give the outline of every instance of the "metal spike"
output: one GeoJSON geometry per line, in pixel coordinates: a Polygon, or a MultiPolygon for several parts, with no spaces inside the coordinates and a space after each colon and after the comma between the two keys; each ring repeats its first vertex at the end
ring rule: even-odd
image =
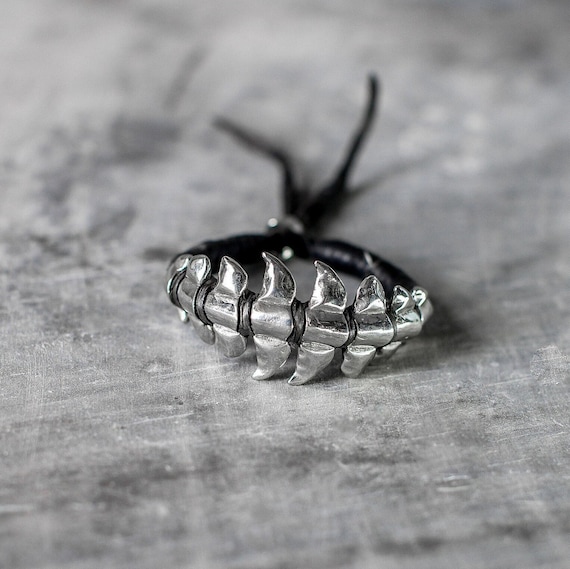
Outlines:
{"type": "Polygon", "coordinates": [[[266,268],[261,291],[258,300],[271,300],[277,303],[284,302],[290,305],[296,294],[296,284],[294,278],[288,269],[280,259],[272,254],[267,252],[263,252],[262,256],[266,264],[266,268]]]}
{"type": "Polygon", "coordinates": [[[289,337],[293,329],[293,320],[291,308],[296,294],[296,282],[287,267],[276,257],[268,253],[262,253],[266,265],[261,292],[252,304],[250,320],[254,334],[263,334],[284,340],[289,337]]]}
{"type": "Polygon", "coordinates": [[[312,379],[331,362],[334,356],[335,348],[321,343],[307,342],[303,342],[299,348],[296,369],[293,375],[287,382],[292,385],[301,385],[306,383],[312,379]]]}
{"type": "Polygon", "coordinates": [[[330,313],[343,313],[346,307],[347,298],[345,286],[337,273],[328,265],[318,260],[314,262],[317,271],[317,275],[315,284],[308,308],[310,310],[318,308],[325,310],[330,313]]]}
{"type": "Polygon", "coordinates": [[[187,274],[192,276],[196,283],[202,284],[204,282],[210,277],[211,273],[211,263],[210,258],[205,255],[195,255],[191,260],[188,267],[187,274]]]}
{"type": "Polygon", "coordinates": [[[188,313],[188,319],[200,339],[207,344],[214,344],[215,340],[215,336],[214,331],[212,325],[206,324],[200,320],[197,316],[188,313]]]}
{"type": "Polygon", "coordinates": [[[206,315],[211,322],[224,326],[237,332],[239,320],[239,301],[240,295],[246,290],[248,277],[243,268],[234,260],[228,257],[223,257],[220,263],[217,283],[207,296],[205,303],[205,309],[206,315]]]}
{"type": "Polygon", "coordinates": [[[246,350],[247,340],[238,332],[240,311],[240,297],[247,288],[248,275],[238,262],[229,257],[224,256],[220,263],[217,282],[206,298],[204,308],[207,318],[212,322],[216,341],[220,346],[225,356],[234,357],[242,354],[246,350]]]}
{"type": "Polygon", "coordinates": [[[419,310],[422,322],[426,322],[431,316],[433,312],[433,307],[426,290],[420,287],[415,287],[412,291],[412,296],[416,304],[417,309],[419,310]]]}
{"type": "Polygon", "coordinates": [[[264,380],[269,378],[275,374],[286,362],[291,352],[291,348],[287,341],[278,339],[267,335],[255,335],[253,337],[256,350],[257,360],[257,368],[252,377],[257,380],[264,380]]]}
{"type": "Polygon", "coordinates": [[[353,311],[353,315],[356,331],[354,340],[344,351],[341,369],[346,376],[357,377],[376,355],[376,349],[389,343],[394,336],[394,326],[386,312],[386,302],[384,290],[380,281],[376,276],[370,275],[363,280],[357,291],[353,311]]]}
{"type": "Polygon", "coordinates": [[[375,275],[370,275],[364,279],[358,288],[354,305],[354,319],[356,326],[356,335],[352,345],[363,345],[373,346],[376,348],[381,347],[389,343],[394,338],[394,327],[389,317],[386,313],[386,301],[383,287],[379,279],[375,275]]]}
{"type": "Polygon", "coordinates": [[[180,308],[177,308],[178,312],[181,322],[186,323],[189,321],[189,317],[188,313],[184,310],[180,308]]]}
{"type": "Polygon", "coordinates": [[[398,284],[394,289],[391,306],[391,310],[393,315],[396,333],[393,341],[401,341],[415,336],[420,333],[422,326],[422,322],[420,314],[416,308],[416,304],[410,292],[398,284]]]}
{"type": "Polygon", "coordinates": [[[181,307],[189,314],[195,315],[195,306],[196,296],[198,289],[211,275],[211,266],[210,259],[204,255],[198,255],[191,258],[187,261],[184,280],[181,283],[178,292],[178,299],[181,307]]]}
{"type": "Polygon", "coordinates": [[[239,296],[246,289],[248,280],[248,275],[238,262],[228,256],[224,256],[221,260],[218,276],[218,283],[217,287],[219,291],[224,291],[231,295],[235,295],[239,296]]]}
{"type": "Polygon", "coordinates": [[[383,360],[386,360],[393,356],[398,349],[404,345],[404,342],[395,341],[381,348],[377,352],[377,357],[383,360]]]}
{"type": "Polygon", "coordinates": [[[348,341],[349,329],[347,320],[344,313],[347,299],[346,290],[340,278],[332,268],[319,261],[315,261],[315,266],[317,270],[317,277],[312,295],[305,313],[306,325],[303,337],[303,342],[313,342],[322,343],[334,347],[340,347],[348,341]]]}
{"type": "Polygon", "coordinates": [[[361,374],[364,369],[373,359],[376,353],[376,349],[374,346],[356,345],[349,345],[344,352],[343,361],[341,366],[341,370],[346,376],[354,378],[361,374]]]}
{"type": "Polygon", "coordinates": [[[262,255],[265,261],[266,265],[261,292],[252,304],[250,319],[258,361],[258,368],[254,375],[255,379],[266,379],[275,373],[286,361],[291,351],[287,341],[293,330],[293,323],[292,306],[296,292],[296,282],[287,267],[274,255],[264,252],[262,255]]]}
{"type": "Polygon", "coordinates": [[[361,283],[357,291],[354,306],[354,312],[357,314],[373,314],[384,313],[386,309],[386,302],[384,289],[379,279],[373,275],[368,275],[361,283]]]}
{"type": "Polygon", "coordinates": [[[317,275],[313,293],[305,312],[305,329],[299,351],[295,373],[289,382],[294,385],[305,383],[311,379],[320,371],[329,364],[334,355],[334,349],[343,346],[349,338],[349,327],[345,312],[347,299],[345,286],[334,270],[329,266],[319,261],[315,261],[317,275]]]}
{"type": "Polygon", "coordinates": [[[223,354],[228,357],[237,357],[245,352],[247,345],[247,339],[239,333],[219,324],[214,324],[213,329],[216,343],[220,348],[223,354]]]}
{"type": "Polygon", "coordinates": [[[407,289],[400,285],[395,285],[393,292],[391,307],[393,313],[398,314],[404,313],[414,309],[415,303],[410,292],[407,289]]]}

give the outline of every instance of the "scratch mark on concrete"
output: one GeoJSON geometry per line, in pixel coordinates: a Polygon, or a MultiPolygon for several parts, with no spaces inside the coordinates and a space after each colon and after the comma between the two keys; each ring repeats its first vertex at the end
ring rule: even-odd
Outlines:
{"type": "Polygon", "coordinates": [[[531,361],[530,366],[531,372],[534,377],[543,384],[552,385],[568,380],[570,376],[570,359],[555,345],[551,345],[540,349],[535,353],[531,361]]]}
{"type": "Polygon", "coordinates": [[[204,50],[191,51],[183,60],[164,98],[164,108],[167,110],[177,110],[188,88],[192,77],[200,65],[204,58],[204,50]]]}

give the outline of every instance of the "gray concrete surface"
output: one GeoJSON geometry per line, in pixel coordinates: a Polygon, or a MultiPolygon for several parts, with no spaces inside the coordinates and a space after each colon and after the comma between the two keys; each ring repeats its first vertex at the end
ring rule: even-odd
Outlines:
{"type": "Polygon", "coordinates": [[[570,285],[570,3],[564,0],[296,1],[46,0],[0,3],[0,568],[246,568],[570,568],[570,285]],[[162,290],[162,278],[170,255],[201,240],[259,228],[278,211],[278,175],[271,165],[241,149],[210,126],[213,116],[224,115],[249,126],[291,151],[307,181],[325,178],[338,158],[364,100],[364,78],[371,69],[381,74],[384,87],[381,120],[362,157],[355,182],[366,185],[325,232],[369,247],[404,267],[432,292],[437,310],[425,333],[389,362],[373,364],[363,376],[352,381],[337,374],[301,388],[291,388],[282,377],[262,384],[252,380],[254,353],[228,361],[179,323],[162,290]]]}

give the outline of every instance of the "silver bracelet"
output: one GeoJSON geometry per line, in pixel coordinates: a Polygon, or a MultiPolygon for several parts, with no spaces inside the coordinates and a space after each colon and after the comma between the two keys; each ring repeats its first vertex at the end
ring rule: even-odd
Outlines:
{"type": "Polygon", "coordinates": [[[312,379],[331,364],[336,350],[342,350],[341,372],[350,377],[357,377],[376,355],[389,356],[406,341],[419,334],[432,312],[432,305],[426,291],[401,270],[372,252],[344,242],[323,240],[308,234],[306,227],[314,228],[336,199],[346,193],[348,174],[373,120],[377,95],[377,80],[372,76],[369,81],[369,100],[362,123],[354,136],[346,158],[335,179],[314,195],[308,195],[295,184],[287,156],[243,129],[224,120],[217,124],[248,145],[278,161],[283,171],[285,216],[281,221],[270,219],[266,233],[234,236],[215,241],[206,241],[176,256],[169,266],[166,281],[166,291],[172,303],[178,308],[182,321],[191,323],[201,339],[210,344],[216,343],[227,357],[237,357],[246,350],[248,337],[252,336],[257,356],[257,368],[252,378],[261,380],[270,378],[282,368],[293,351],[297,352],[296,368],[288,383],[300,386],[312,379]],[[317,275],[310,301],[301,303],[296,297],[296,281],[283,261],[294,255],[314,261],[317,275]],[[257,293],[248,289],[248,274],[241,264],[266,263],[261,290],[257,293]],[[362,279],[352,305],[347,306],[347,290],[336,270],[347,272],[362,279]]]}

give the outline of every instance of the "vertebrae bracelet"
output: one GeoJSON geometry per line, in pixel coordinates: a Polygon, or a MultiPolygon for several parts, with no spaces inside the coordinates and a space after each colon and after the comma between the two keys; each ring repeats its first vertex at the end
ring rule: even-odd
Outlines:
{"type": "Polygon", "coordinates": [[[296,184],[288,155],[227,120],[217,120],[217,125],[248,146],[277,161],[283,173],[284,218],[280,220],[270,219],[267,233],[238,235],[219,240],[205,241],[176,256],[167,270],[166,291],[172,303],[178,308],[182,321],[191,323],[201,339],[210,344],[216,343],[226,356],[235,357],[245,352],[248,337],[252,335],[257,357],[257,369],[253,375],[254,379],[266,379],[274,375],[285,363],[294,349],[298,351],[295,371],[288,383],[298,386],[309,381],[330,364],[337,349],[342,349],[342,372],[349,377],[357,377],[376,354],[388,356],[406,341],[419,333],[432,312],[432,306],[425,290],[400,269],[371,252],[341,241],[320,239],[308,234],[306,228],[313,228],[346,192],[349,174],[374,118],[378,88],[376,77],[370,76],[367,108],[361,123],[349,146],[348,153],[334,179],[317,192],[307,193],[296,184]],[[283,261],[293,256],[314,261],[317,273],[314,289],[308,302],[297,301],[295,280],[283,261]],[[260,293],[248,290],[248,275],[240,264],[255,264],[263,261],[266,266],[260,293]],[[354,303],[348,307],[345,286],[335,271],[343,271],[363,280],[357,290],[354,303]]]}

